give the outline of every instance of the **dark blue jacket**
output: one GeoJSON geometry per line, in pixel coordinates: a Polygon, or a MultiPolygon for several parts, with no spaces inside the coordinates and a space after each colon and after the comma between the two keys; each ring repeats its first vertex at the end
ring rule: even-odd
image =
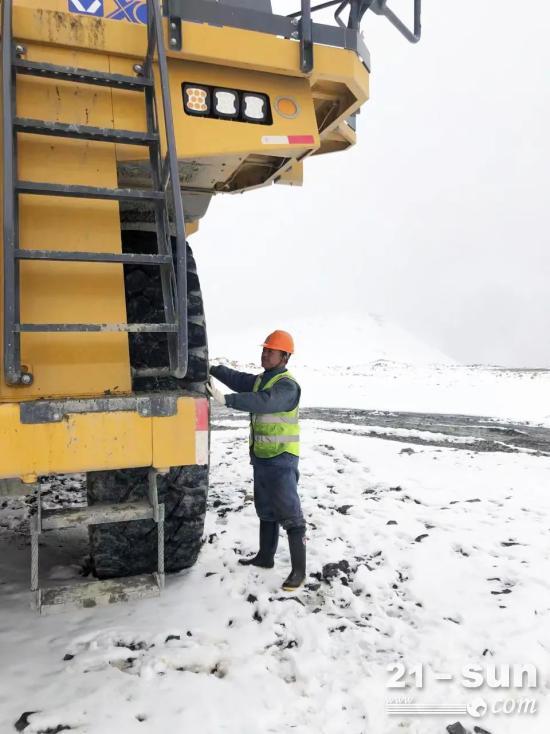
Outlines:
{"type": "Polygon", "coordinates": [[[260,388],[259,392],[254,393],[253,388],[257,375],[237,371],[224,366],[213,366],[210,370],[211,374],[232,390],[234,394],[226,395],[226,405],[234,409],[251,413],[273,413],[290,411],[296,407],[300,399],[300,386],[293,380],[283,378],[267,390],[260,389],[273,377],[287,370],[285,366],[264,372],[261,377],[260,388]]]}
{"type": "MultiPolygon", "coordinates": [[[[293,410],[299,403],[301,391],[299,385],[293,380],[283,378],[273,385],[270,389],[253,392],[253,388],[257,375],[237,371],[224,366],[212,366],[209,373],[235,392],[226,396],[226,405],[234,409],[251,413],[275,413],[293,410]]],[[[255,456],[251,450],[251,461],[257,467],[264,465],[298,468],[299,458],[287,452],[270,459],[262,459],[255,456]]],[[[286,371],[285,367],[263,372],[261,377],[260,388],[277,374],[286,371]]]]}

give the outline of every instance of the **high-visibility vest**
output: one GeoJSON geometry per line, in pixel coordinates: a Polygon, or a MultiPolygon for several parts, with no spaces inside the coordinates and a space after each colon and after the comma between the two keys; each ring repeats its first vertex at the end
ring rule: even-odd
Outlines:
{"type": "MultiPolygon", "coordinates": [[[[286,452],[298,456],[300,447],[299,406],[297,405],[292,411],[264,414],[256,413],[251,415],[250,440],[250,447],[256,457],[260,458],[272,458],[286,452]]],[[[261,389],[268,390],[281,379],[289,379],[296,382],[295,378],[287,371],[274,375],[261,389]]],[[[253,392],[258,392],[260,388],[261,374],[254,383],[253,392]]]]}

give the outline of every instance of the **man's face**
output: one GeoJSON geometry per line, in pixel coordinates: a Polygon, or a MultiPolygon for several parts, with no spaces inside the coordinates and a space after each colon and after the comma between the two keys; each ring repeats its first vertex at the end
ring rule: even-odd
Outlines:
{"type": "Polygon", "coordinates": [[[284,362],[285,353],[279,350],[269,349],[271,348],[264,347],[262,351],[261,360],[261,364],[263,369],[267,371],[275,368],[279,366],[283,366],[284,362]]]}

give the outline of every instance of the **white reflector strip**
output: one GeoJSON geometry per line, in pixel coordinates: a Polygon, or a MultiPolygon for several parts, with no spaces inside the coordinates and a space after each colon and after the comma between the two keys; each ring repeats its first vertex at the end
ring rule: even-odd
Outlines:
{"type": "Polygon", "coordinates": [[[271,145],[286,145],[290,144],[309,145],[314,145],[314,139],[313,135],[291,135],[289,136],[262,136],[261,140],[262,144],[271,145]]]}
{"type": "Polygon", "coordinates": [[[208,456],[209,436],[208,431],[196,431],[195,436],[195,442],[196,450],[195,463],[198,465],[204,465],[208,464],[208,456]]]}

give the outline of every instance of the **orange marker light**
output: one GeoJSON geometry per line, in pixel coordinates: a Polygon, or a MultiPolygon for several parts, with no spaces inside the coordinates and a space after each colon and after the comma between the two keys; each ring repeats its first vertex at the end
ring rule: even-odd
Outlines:
{"type": "Polygon", "coordinates": [[[187,87],[185,91],[187,98],[185,105],[187,109],[197,112],[208,112],[207,97],[207,93],[204,89],[191,87],[187,87]]]}
{"type": "Polygon", "coordinates": [[[275,103],[275,107],[278,113],[282,116],[288,118],[293,118],[297,116],[299,111],[297,103],[293,99],[285,97],[282,97],[277,99],[275,103]]]}

